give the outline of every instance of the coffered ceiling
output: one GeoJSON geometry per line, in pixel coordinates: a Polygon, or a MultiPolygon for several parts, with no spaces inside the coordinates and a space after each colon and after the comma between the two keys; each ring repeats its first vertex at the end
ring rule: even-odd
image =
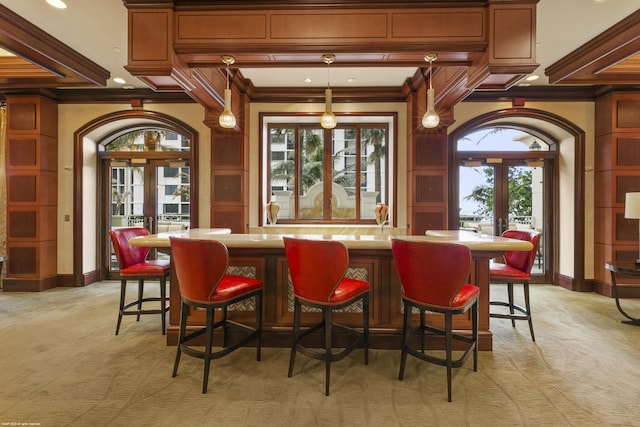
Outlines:
{"type": "MultiPolygon", "coordinates": [[[[134,90],[147,89],[145,81],[130,74],[124,68],[127,63],[127,9],[122,2],[115,0],[94,2],[67,0],[69,7],[64,10],[53,10],[42,0],[3,0],[0,10],[0,60],[0,94],[32,90],[50,90],[60,97],[69,96],[67,90],[78,89],[86,94],[88,89],[134,90]],[[124,79],[125,83],[114,83],[115,76],[124,79]]],[[[500,90],[528,85],[535,87],[564,86],[639,85],[640,73],[640,11],[636,0],[540,0],[537,6],[536,45],[536,60],[538,67],[491,85],[490,79],[477,89],[500,90]],[[523,79],[529,74],[538,74],[540,79],[528,82],[523,79]]],[[[277,93],[280,87],[292,92],[325,86],[330,78],[332,87],[353,87],[355,93],[364,88],[376,88],[382,92],[391,88],[401,88],[404,82],[425,67],[421,53],[396,51],[340,52],[338,46],[333,46],[338,60],[328,69],[316,52],[303,52],[285,55],[269,52],[258,55],[254,52],[237,52],[235,66],[254,88],[264,89],[266,93],[277,93]]],[[[434,67],[441,68],[471,65],[479,49],[471,43],[466,51],[441,51],[434,67]]],[[[215,68],[217,59],[194,55],[191,59],[196,66],[200,60],[208,67],[215,68]]],[[[478,4],[484,2],[460,0],[459,4],[478,4]]]]}

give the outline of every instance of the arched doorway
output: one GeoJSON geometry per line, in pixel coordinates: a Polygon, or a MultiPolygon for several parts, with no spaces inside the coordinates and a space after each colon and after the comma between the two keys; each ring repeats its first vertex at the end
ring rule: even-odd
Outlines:
{"type": "MultiPolygon", "coordinates": [[[[476,130],[491,127],[504,127],[525,130],[530,134],[548,142],[557,141],[560,159],[568,160],[556,168],[557,181],[556,194],[562,194],[562,202],[559,196],[552,203],[550,223],[548,232],[553,233],[552,258],[548,259],[549,278],[551,283],[557,284],[572,290],[585,290],[585,197],[584,193],[585,137],[584,131],[574,124],[562,117],[542,110],[522,108],[511,108],[490,112],[480,115],[456,128],[449,136],[449,153],[455,153],[457,141],[476,130]]],[[[457,156],[450,155],[449,160],[450,185],[449,192],[449,205],[456,208],[449,209],[449,228],[459,228],[457,207],[459,203],[457,184],[457,156]]]]}
{"type": "Polygon", "coordinates": [[[453,153],[457,170],[452,177],[452,195],[457,191],[458,197],[453,196],[452,214],[457,214],[457,220],[460,228],[483,234],[500,236],[506,229],[535,230],[543,234],[532,272],[532,283],[550,283],[553,271],[555,224],[552,213],[557,199],[556,192],[558,176],[555,172],[557,156],[557,143],[534,129],[530,131],[523,125],[501,125],[478,128],[460,138],[453,153]]]}
{"type": "MultiPolygon", "coordinates": [[[[81,286],[104,279],[107,273],[107,265],[102,248],[106,247],[108,224],[103,218],[104,212],[111,207],[110,203],[106,206],[101,190],[104,174],[100,175],[99,151],[100,143],[106,140],[111,140],[131,130],[146,128],[159,128],[182,135],[190,140],[190,149],[185,160],[189,164],[191,176],[198,177],[198,134],[193,128],[170,116],[161,113],[143,110],[129,110],[111,113],[97,118],[84,126],[74,133],[74,143],[73,248],[73,286],[81,286]]],[[[198,191],[197,178],[190,181],[190,227],[198,227],[198,191]]]]}

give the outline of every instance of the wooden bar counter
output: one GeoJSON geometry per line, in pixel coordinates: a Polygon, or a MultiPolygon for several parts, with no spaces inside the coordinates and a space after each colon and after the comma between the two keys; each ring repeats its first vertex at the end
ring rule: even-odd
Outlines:
{"type": "MultiPolygon", "coordinates": [[[[184,231],[164,233],[133,238],[130,243],[135,246],[147,246],[166,251],[170,248],[170,236],[220,240],[228,247],[230,256],[230,272],[263,279],[265,288],[263,314],[263,346],[289,347],[291,342],[291,327],[293,323],[293,299],[284,250],[282,236],[292,236],[304,238],[340,240],[349,248],[350,264],[348,275],[369,281],[371,285],[370,310],[370,348],[400,348],[402,328],[402,310],[400,285],[393,261],[391,249],[391,239],[426,240],[461,243],[470,248],[473,260],[470,281],[481,288],[479,308],[479,350],[492,350],[492,336],[489,327],[489,261],[509,250],[531,250],[531,243],[522,241],[464,231],[450,230],[427,231],[425,236],[396,235],[388,229],[365,235],[321,234],[291,234],[266,233],[262,234],[230,234],[224,229],[193,229],[184,231]]],[[[174,346],[177,341],[179,321],[180,298],[177,280],[173,274],[170,281],[170,315],[167,333],[167,343],[174,346]]],[[[236,307],[228,316],[251,322],[252,307],[236,307]]],[[[341,323],[357,325],[361,324],[361,313],[339,313],[341,323]]],[[[454,319],[454,328],[459,330],[470,329],[470,318],[460,315],[454,319]]],[[[190,315],[190,323],[199,325],[203,318],[200,312],[190,315]]],[[[318,313],[304,313],[302,322],[316,320],[318,313]]]]}

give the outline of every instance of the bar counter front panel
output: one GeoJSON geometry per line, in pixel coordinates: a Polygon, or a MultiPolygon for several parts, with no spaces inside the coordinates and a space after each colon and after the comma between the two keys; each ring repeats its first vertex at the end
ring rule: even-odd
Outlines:
{"type": "MultiPolygon", "coordinates": [[[[343,241],[349,249],[350,265],[347,276],[369,281],[371,286],[370,305],[370,348],[400,349],[403,319],[401,296],[401,288],[391,250],[391,240],[393,233],[388,230],[368,235],[290,234],[229,234],[227,229],[193,229],[185,231],[164,233],[133,238],[130,243],[135,246],[147,246],[170,251],[170,235],[200,239],[214,239],[223,242],[229,250],[229,272],[258,278],[264,281],[263,322],[263,346],[289,347],[291,343],[291,332],[293,321],[293,296],[282,237],[287,236],[316,239],[330,239],[343,241]]],[[[470,248],[473,260],[470,281],[481,288],[479,307],[479,349],[491,351],[492,347],[492,336],[489,327],[489,261],[509,250],[530,250],[531,243],[462,231],[427,231],[426,236],[396,236],[407,240],[425,240],[462,243],[470,248]]],[[[167,333],[167,345],[177,344],[180,313],[180,297],[177,279],[172,271],[170,282],[170,312],[167,333]]],[[[248,306],[239,306],[229,311],[229,318],[249,323],[255,318],[252,303],[248,306]]],[[[362,323],[361,308],[357,308],[351,312],[336,312],[336,319],[342,323],[358,327],[362,323]]],[[[468,314],[454,316],[454,329],[471,331],[471,321],[468,314]]],[[[204,325],[204,312],[195,311],[189,315],[189,325],[204,325]]],[[[320,313],[309,312],[302,315],[303,324],[310,324],[320,320],[320,313]]],[[[427,322],[442,326],[441,316],[428,316],[427,322]]],[[[443,343],[435,342],[435,346],[440,347],[443,343]]],[[[335,345],[340,345],[340,335],[335,345]]],[[[322,343],[318,334],[318,346],[322,343]]]]}

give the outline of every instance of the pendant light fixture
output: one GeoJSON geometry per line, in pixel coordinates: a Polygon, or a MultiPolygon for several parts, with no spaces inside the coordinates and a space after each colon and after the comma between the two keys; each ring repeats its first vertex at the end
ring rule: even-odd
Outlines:
{"type": "Polygon", "coordinates": [[[440,119],[434,107],[434,90],[432,86],[433,75],[432,70],[432,64],[437,58],[437,54],[428,54],[423,57],[425,61],[429,62],[429,88],[427,91],[427,110],[422,119],[422,125],[426,128],[430,129],[438,126],[440,119]]]}
{"type": "Polygon", "coordinates": [[[235,60],[233,56],[224,55],[222,58],[222,62],[226,64],[226,88],[224,91],[224,108],[222,113],[219,117],[219,123],[221,127],[230,129],[236,127],[236,119],[232,112],[231,107],[231,91],[229,87],[229,65],[234,64],[235,60]]]}
{"type": "Polygon", "coordinates": [[[335,60],[335,55],[331,54],[326,54],[322,56],[323,62],[327,64],[328,68],[328,81],[327,88],[325,91],[325,111],[321,117],[320,123],[322,128],[328,129],[332,129],[336,127],[337,123],[336,117],[332,111],[332,91],[330,88],[329,67],[335,60]]]}

